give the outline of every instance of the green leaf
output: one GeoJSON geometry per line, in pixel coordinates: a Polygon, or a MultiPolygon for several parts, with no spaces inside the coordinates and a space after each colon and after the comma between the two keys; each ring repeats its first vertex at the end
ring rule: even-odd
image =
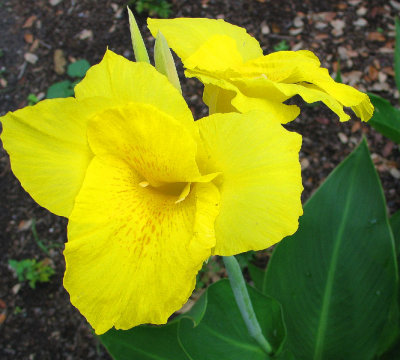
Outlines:
{"type": "Polygon", "coordinates": [[[337,167],[304,207],[304,214],[300,219],[299,229],[294,235],[283,240],[276,248],[268,266],[264,286],[264,291],[275,298],[282,304],[287,330],[287,347],[294,355],[296,359],[308,359],[312,360],[335,359],[368,360],[375,356],[380,346],[380,335],[390,315],[398,284],[394,242],[387,218],[385,201],[379,179],[370,157],[366,141],[364,140],[347,159],[337,167]]]}
{"type": "MultiPolygon", "coordinates": [[[[222,280],[212,285],[207,289],[188,313],[181,315],[165,326],[139,326],[127,331],[113,329],[98,337],[115,360],[139,359],[144,360],[156,359],[165,360],[203,360],[206,353],[207,359],[230,360],[241,359],[263,360],[267,359],[266,355],[248,333],[238,309],[228,280],[222,280]]],[[[275,349],[279,348],[284,340],[285,332],[280,305],[273,299],[249,287],[248,290],[263,331],[268,337],[275,349]]],[[[282,360],[291,358],[282,354],[282,360]]]]}
{"type": "Polygon", "coordinates": [[[81,60],[76,61],[68,65],[67,72],[68,75],[73,78],[83,78],[90,67],[90,63],[86,60],[85,59],[81,59],[81,60]]]}
{"type": "Polygon", "coordinates": [[[133,49],[136,61],[139,62],[146,62],[150,64],[149,56],[139,29],[133,14],[131,10],[127,7],[129,19],[131,37],[133,49]]]}
{"type": "Polygon", "coordinates": [[[126,331],[113,329],[98,337],[115,360],[130,360],[134,359],[147,360],[187,360],[189,359],[182,350],[177,339],[177,334],[178,322],[174,321],[164,326],[139,326],[126,331]]]}
{"type": "Polygon", "coordinates": [[[398,90],[400,91],[400,21],[398,17],[396,15],[395,22],[396,35],[395,44],[395,65],[394,63],[395,71],[395,82],[398,90]]]}
{"type": "MultiPolygon", "coordinates": [[[[382,332],[381,339],[381,349],[380,354],[384,354],[378,359],[385,359],[389,360],[398,358],[400,347],[400,299],[399,297],[396,299],[394,299],[390,315],[385,327],[382,332]]],[[[395,247],[397,256],[398,264],[400,260],[400,210],[390,218],[390,223],[395,243],[395,247]]],[[[399,289],[399,295],[400,293],[400,287],[399,289]]],[[[400,277],[400,271],[399,274],[400,277]]]]}
{"type": "Polygon", "coordinates": [[[69,80],[65,80],[65,81],[58,82],[52,85],[48,88],[46,96],[48,99],[57,98],[64,98],[75,95],[74,94],[74,93],[71,82],[69,80]]]}
{"type": "MultiPolygon", "coordinates": [[[[199,323],[194,322],[190,319],[183,317],[180,323],[178,333],[180,342],[190,359],[197,360],[209,359],[228,360],[241,360],[245,359],[264,360],[268,358],[266,354],[249,334],[236,303],[228,280],[222,280],[207,288],[207,305],[204,315],[199,323]]],[[[278,302],[271,297],[263,295],[252,287],[248,287],[250,297],[263,333],[275,350],[280,349],[285,337],[285,329],[282,317],[281,308],[278,302]]]]}
{"type": "Polygon", "coordinates": [[[400,339],[399,339],[390,350],[381,356],[380,355],[379,360],[397,360],[399,359],[400,349],[400,339]]]}
{"type": "Polygon", "coordinates": [[[125,360],[138,359],[145,360],[149,359],[172,360],[191,360],[185,353],[178,341],[178,330],[179,322],[183,317],[188,318],[195,324],[199,323],[204,314],[207,303],[207,292],[205,292],[188,313],[179,316],[169,323],[162,326],[145,325],[136,327],[129,330],[117,330],[113,329],[104,334],[99,336],[100,340],[115,360],[125,360]]]}
{"type": "Polygon", "coordinates": [[[399,209],[390,219],[390,223],[392,230],[396,246],[396,252],[398,257],[400,257],[400,211],[399,209]]]}
{"type": "Polygon", "coordinates": [[[390,102],[376,95],[370,93],[368,94],[375,109],[373,116],[369,121],[369,124],[375,128],[376,130],[395,142],[400,144],[400,111],[391,105],[390,102]]]}
{"type": "Polygon", "coordinates": [[[250,263],[248,266],[248,269],[250,276],[254,283],[254,286],[257,290],[262,291],[265,274],[265,271],[261,269],[253,264],[250,263]]]}
{"type": "Polygon", "coordinates": [[[169,80],[180,93],[182,92],[177,72],[174,60],[171,53],[170,49],[165,38],[159,30],[156,40],[154,51],[155,62],[155,66],[157,70],[168,78],[169,80]]]}

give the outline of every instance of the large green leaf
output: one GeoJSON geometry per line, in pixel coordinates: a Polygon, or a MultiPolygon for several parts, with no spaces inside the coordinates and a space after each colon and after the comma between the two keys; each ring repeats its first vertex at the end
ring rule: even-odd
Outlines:
{"type": "Polygon", "coordinates": [[[112,329],[99,337],[101,341],[115,360],[129,360],[133,359],[148,360],[191,360],[183,350],[178,341],[178,332],[179,322],[183,317],[188,318],[196,325],[200,322],[205,312],[207,304],[207,292],[205,292],[188,313],[182,315],[176,318],[168,324],[161,326],[143,325],[125,331],[112,329]]]}
{"type": "Polygon", "coordinates": [[[396,246],[396,249],[398,257],[400,257],[400,211],[399,209],[390,219],[390,223],[392,230],[396,246]]]}
{"type": "MultiPolygon", "coordinates": [[[[235,301],[233,293],[228,280],[222,280],[207,288],[207,308],[199,324],[194,324],[191,320],[182,318],[179,328],[179,338],[183,347],[193,360],[217,359],[222,360],[266,360],[268,357],[249,334],[235,301]]],[[[253,288],[248,286],[249,293],[258,320],[264,335],[276,351],[280,348],[285,338],[285,330],[282,318],[281,308],[278,302],[272,298],[262,294],[253,288]]]]}
{"type": "Polygon", "coordinates": [[[255,265],[250,263],[248,266],[248,269],[250,276],[254,283],[254,286],[257,290],[262,291],[265,274],[265,270],[263,270],[255,265]]]}
{"type": "Polygon", "coordinates": [[[190,359],[185,354],[178,343],[177,336],[178,320],[164,326],[140,326],[126,331],[113,329],[100,336],[101,341],[115,360],[130,360],[134,359],[147,360],[186,360],[190,359]]]}
{"type": "Polygon", "coordinates": [[[394,248],[394,242],[387,218],[385,202],[382,189],[364,139],[359,147],[342,163],[333,172],[304,207],[304,214],[300,220],[299,230],[292,236],[283,240],[276,248],[268,266],[263,289],[281,303],[283,309],[287,331],[286,347],[293,352],[295,359],[318,360],[335,359],[368,360],[375,356],[380,347],[380,334],[389,318],[397,287],[397,266],[394,248]]]}
{"type": "Polygon", "coordinates": [[[390,102],[385,99],[370,93],[368,94],[375,109],[373,116],[369,121],[369,124],[375,128],[378,131],[395,142],[400,144],[400,110],[392,106],[390,102]]]}
{"type": "MultiPolygon", "coordinates": [[[[101,341],[115,360],[129,360],[133,359],[148,360],[197,360],[212,359],[225,360],[245,359],[252,360],[267,360],[267,356],[250,336],[238,309],[228,280],[221,280],[208,288],[189,312],[180,316],[165,326],[139,326],[126,331],[112,329],[99,337],[101,341]]],[[[281,307],[277,301],[249,287],[248,290],[264,334],[270,342],[274,349],[279,350],[285,338],[285,328],[283,323],[281,307]]],[[[292,359],[289,352],[284,352],[278,359],[286,360],[292,359]]]]}

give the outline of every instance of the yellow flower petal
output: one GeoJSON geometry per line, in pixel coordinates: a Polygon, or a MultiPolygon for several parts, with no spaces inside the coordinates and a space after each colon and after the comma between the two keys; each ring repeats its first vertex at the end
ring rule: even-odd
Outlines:
{"type": "Polygon", "coordinates": [[[143,188],[139,184],[142,177],[125,162],[111,156],[93,159],[71,215],[68,230],[69,240],[64,251],[67,266],[64,281],[64,286],[70,294],[72,304],[77,307],[95,329],[97,334],[102,334],[113,326],[119,329],[127,329],[143,323],[161,324],[166,322],[169,316],[186,302],[195,285],[195,278],[204,261],[208,258],[215,243],[213,224],[218,211],[219,192],[212,183],[204,183],[192,184],[192,189],[183,201],[176,203],[176,197],[161,193],[150,186],[143,188]]]}
{"type": "Polygon", "coordinates": [[[215,223],[216,241],[215,254],[227,256],[250,250],[264,249],[279,241],[284,237],[294,233],[298,226],[298,217],[303,213],[300,198],[302,189],[301,172],[298,155],[301,144],[301,136],[286,130],[266,113],[255,111],[247,114],[215,114],[197,121],[204,146],[208,155],[208,161],[204,172],[219,172],[223,173],[214,180],[221,193],[220,211],[215,223]]]}
{"type": "Polygon", "coordinates": [[[232,69],[243,64],[243,59],[237,48],[237,42],[232,38],[225,35],[213,35],[208,39],[192,54],[183,61],[186,68],[199,70],[203,69],[207,71],[218,72],[223,72],[220,76],[224,76],[224,72],[228,69],[232,69]]]}
{"type": "MultiPolygon", "coordinates": [[[[148,18],[148,27],[154,37],[156,37],[159,29],[167,40],[169,45],[177,54],[184,61],[193,54],[208,40],[215,35],[225,35],[235,40],[237,47],[237,51],[241,54],[243,61],[247,61],[262,56],[262,51],[256,39],[247,34],[246,30],[237,26],[228,23],[221,19],[217,20],[201,18],[187,18],[165,19],[152,19],[148,18]]],[[[224,56],[221,52],[220,55],[224,56]]]]}
{"type": "MultiPolygon", "coordinates": [[[[185,182],[191,181],[200,176],[196,161],[197,145],[187,128],[170,116],[160,111],[152,105],[133,103],[129,103],[122,107],[110,109],[96,115],[89,124],[88,135],[90,147],[97,156],[113,154],[123,160],[138,172],[142,176],[141,181],[146,181],[153,186],[159,186],[166,183],[185,182]]],[[[195,127],[193,120],[190,126],[195,127]]]]}
{"type": "Polygon", "coordinates": [[[294,107],[289,108],[282,104],[287,99],[298,94],[307,102],[322,101],[344,121],[350,118],[343,110],[343,106],[350,107],[361,120],[368,121],[373,113],[373,107],[367,95],[360,92],[347,85],[335,83],[326,69],[320,67],[320,61],[312,52],[304,50],[298,51],[282,51],[263,56],[258,44],[244,30],[224,22],[224,27],[218,28],[216,20],[182,18],[169,20],[159,20],[149,19],[148,25],[154,36],[159,29],[164,34],[170,46],[181,58],[187,69],[186,74],[190,77],[196,77],[206,85],[203,98],[210,107],[210,113],[231,111],[235,109],[240,112],[255,110],[272,111],[282,124],[294,119],[300,111],[294,107]]]}
{"type": "MultiPolygon", "coordinates": [[[[320,61],[311,51],[303,50],[297,51],[279,51],[253,59],[244,64],[241,70],[243,77],[250,78],[259,77],[263,75],[266,78],[274,82],[279,82],[292,83],[302,81],[299,77],[303,73],[303,68],[312,69],[318,69],[320,66],[320,61]]],[[[309,74],[309,76],[313,76],[313,74],[309,74]]]]}
{"type": "Polygon", "coordinates": [[[284,94],[288,98],[298,94],[307,102],[311,103],[318,101],[322,101],[333,111],[338,115],[341,121],[345,121],[350,118],[343,110],[343,106],[350,107],[362,121],[368,121],[371,117],[373,113],[373,108],[368,96],[345,84],[336,83],[330,76],[327,69],[320,67],[320,63],[317,57],[309,51],[283,51],[270,54],[251,61],[243,65],[242,73],[244,78],[250,78],[262,74],[265,78],[264,82],[266,88],[264,92],[272,95],[273,91],[267,90],[272,84],[284,94]]]}
{"type": "Polygon", "coordinates": [[[196,77],[205,84],[205,88],[203,96],[203,100],[209,107],[209,114],[219,113],[236,112],[245,113],[254,110],[263,111],[270,114],[272,118],[283,124],[293,120],[299,115],[300,109],[294,105],[288,105],[281,103],[288,98],[272,84],[270,87],[271,90],[269,98],[264,96],[267,91],[265,86],[265,82],[262,82],[261,86],[256,84],[257,80],[259,82],[266,79],[250,79],[249,85],[245,79],[239,79],[235,78],[230,81],[211,76],[205,75],[199,72],[187,70],[186,74],[191,77],[192,75],[196,77]]]}
{"type": "Polygon", "coordinates": [[[183,124],[188,126],[192,129],[193,116],[185,101],[179,92],[169,81],[165,76],[160,74],[155,68],[144,62],[136,63],[128,60],[123,57],[116,54],[108,49],[103,59],[99,64],[94,66],[89,69],[85,77],[75,88],[75,96],[79,100],[89,97],[98,96],[108,98],[110,106],[114,106],[123,105],[130,102],[149,104],[170,115],[183,124]]]}
{"type": "Polygon", "coordinates": [[[10,112],[2,118],[3,132],[1,136],[5,150],[9,153],[13,172],[17,176],[25,190],[31,195],[36,202],[58,215],[68,217],[72,209],[75,197],[81,186],[88,165],[93,155],[88,146],[86,134],[86,127],[88,119],[97,111],[101,111],[105,104],[104,99],[94,98],[79,102],[72,98],[47,100],[14,112],[10,112]]]}
{"type": "Polygon", "coordinates": [[[204,83],[203,101],[206,103],[209,108],[209,115],[217,112],[222,113],[234,112],[238,110],[231,103],[236,94],[234,91],[231,91],[210,83],[204,83]]]}

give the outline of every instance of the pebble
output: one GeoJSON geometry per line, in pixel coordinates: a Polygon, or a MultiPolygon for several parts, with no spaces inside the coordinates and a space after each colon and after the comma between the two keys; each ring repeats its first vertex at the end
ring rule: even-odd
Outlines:
{"type": "Polygon", "coordinates": [[[300,17],[296,17],[293,22],[294,26],[297,27],[303,27],[304,25],[304,23],[300,17]]]}
{"type": "Polygon", "coordinates": [[[300,34],[303,30],[303,28],[293,28],[295,29],[290,29],[289,32],[290,34],[295,36],[296,35],[300,34]]]}
{"type": "Polygon", "coordinates": [[[345,22],[343,20],[337,19],[338,20],[333,20],[332,19],[331,24],[334,29],[332,30],[332,34],[337,37],[343,35],[343,30],[345,26],[345,22]]]}
{"type": "Polygon", "coordinates": [[[367,20],[364,19],[364,18],[360,18],[353,22],[354,25],[358,27],[364,27],[368,24],[367,20]]]}
{"type": "Polygon", "coordinates": [[[32,53],[25,53],[24,55],[24,59],[29,63],[34,64],[38,61],[38,56],[32,53]]]}
{"type": "Polygon", "coordinates": [[[301,170],[304,170],[308,168],[310,164],[309,160],[307,158],[303,158],[300,162],[301,166],[301,170]]]}
{"type": "Polygon", "coordinates": [[[261,25],[261,30],[262,34],[266,35],[269,34],[270,34],[270,31],[271,33],[269,26],[265,23],[267,22],[263,22],[261,25]]]}
{"type": "Polygon", "coordinates": [[[342,143],[344,144],[348,143],[348,138],[344,133],[340,132],[339,131],[338,136],[339,138],[342,143]]]}
{"type": "Polygon", "coordinates": [[[391,168],[389,171],[389,172],[393,178],[394,177],[396,179],[400,179],[400,171],[396,168],[391,168]]]}
{"type": "Polygon", "coordinates": [[[83,30],[78,34],[78,38],[81,40],[84,40],[93,38],[93,34],[92,30],[85,29],[83,30]]]}
{"type": "Polygon", "coordinates": [[[321,30],[327,27],[327,23],[323,22],[316,22],[315,24],[315,28],[319,30],[321,30]]]}
{"type": "Polygon", "coordinates": [[[356,12],[358,16],[363,16],[367,14],[368,10],[366,7],[360,7],[356,12]]]}
{"type": "Polygon", "coordinates": [[[14,285],[11,290],[13,291],[11,292],[15,295],[18,293],[21,288],[22,285],[19,283],[15,285],[14,285]]]}
{"type": "Polygon", "coordinates": [[[390,0],[389,2],[392,7],[396,10],[400,10],[400,2],[394,1],[395,0],[390,0]]]}

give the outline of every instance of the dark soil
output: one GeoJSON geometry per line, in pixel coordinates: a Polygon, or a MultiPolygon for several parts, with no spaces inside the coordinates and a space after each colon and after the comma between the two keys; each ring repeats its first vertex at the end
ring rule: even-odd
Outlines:
{"type": "MultiPolygon", "coordinates": [[[[66,237],[66,219],[60,218],[37,205],[21,187],[11,171],[7,154],[0,147],[0,359],[110,359],[85,320],[69,302],[69,297],[62,285],[64,265],[62,250],[66,237]],[[55,268],[55,274],[48,283],[38,284],[35,290],[24,283],[20,285],[8,265],[10,259],[28,259],[47,260],[55,268]],[[37,245],[31,230],[32,219],[36,220],[38,235],[44,244],[52,247],[48,255],[37,245]]],[[[394,32],[394,16],[400,9],[400,2],[381,0],[323,1],[317,0],[237,0],[233,1],[191,0],[174,0],[171,18],[180,16],[221,18],[244,27],[258,39],[267,53],[283,40],[293,49],[308,49],[314,51],[331,73],[336,71],[339,57],[344,82],[354,84],[362,90],[374,92],[396,103],[400,95],[395,90],[393,66],[394,32]]],[[[126,10],[126,1],[63,0],[53,6],[50,0],[23,1],[1,0],[0,5],[0,100],[0,115],[27,105],[27,97],[31,93],[41,97],[53,82],[67,79],[67,75],[55,73],[53,57],[56,49],[62,50],[68,62],[83,58],[94,64],[100,61],[107,47],[133,60],[126,10]],[[34,65],[28,61],[27,53],[38,56],[34,65]]],[[[399,147],[356,119],[340,124],[335,115],[322,106],[304,106],[300,118],[288,126],[303,135],[303,147],[300,155],[303,168],[304,200],[316,189],[336,165],[346,157],[365,135],[384,187],[388,208],[391,214],[400,209],[400,160],[399,147]]],[[[184,94],[197,119],[207,113],[201,103],[202,88],[196,80],[184,78],[180,67],[184,94]]],[[[155,44],[145,26],[145,15],[137,17],[148,46],[155,44]]]]}

